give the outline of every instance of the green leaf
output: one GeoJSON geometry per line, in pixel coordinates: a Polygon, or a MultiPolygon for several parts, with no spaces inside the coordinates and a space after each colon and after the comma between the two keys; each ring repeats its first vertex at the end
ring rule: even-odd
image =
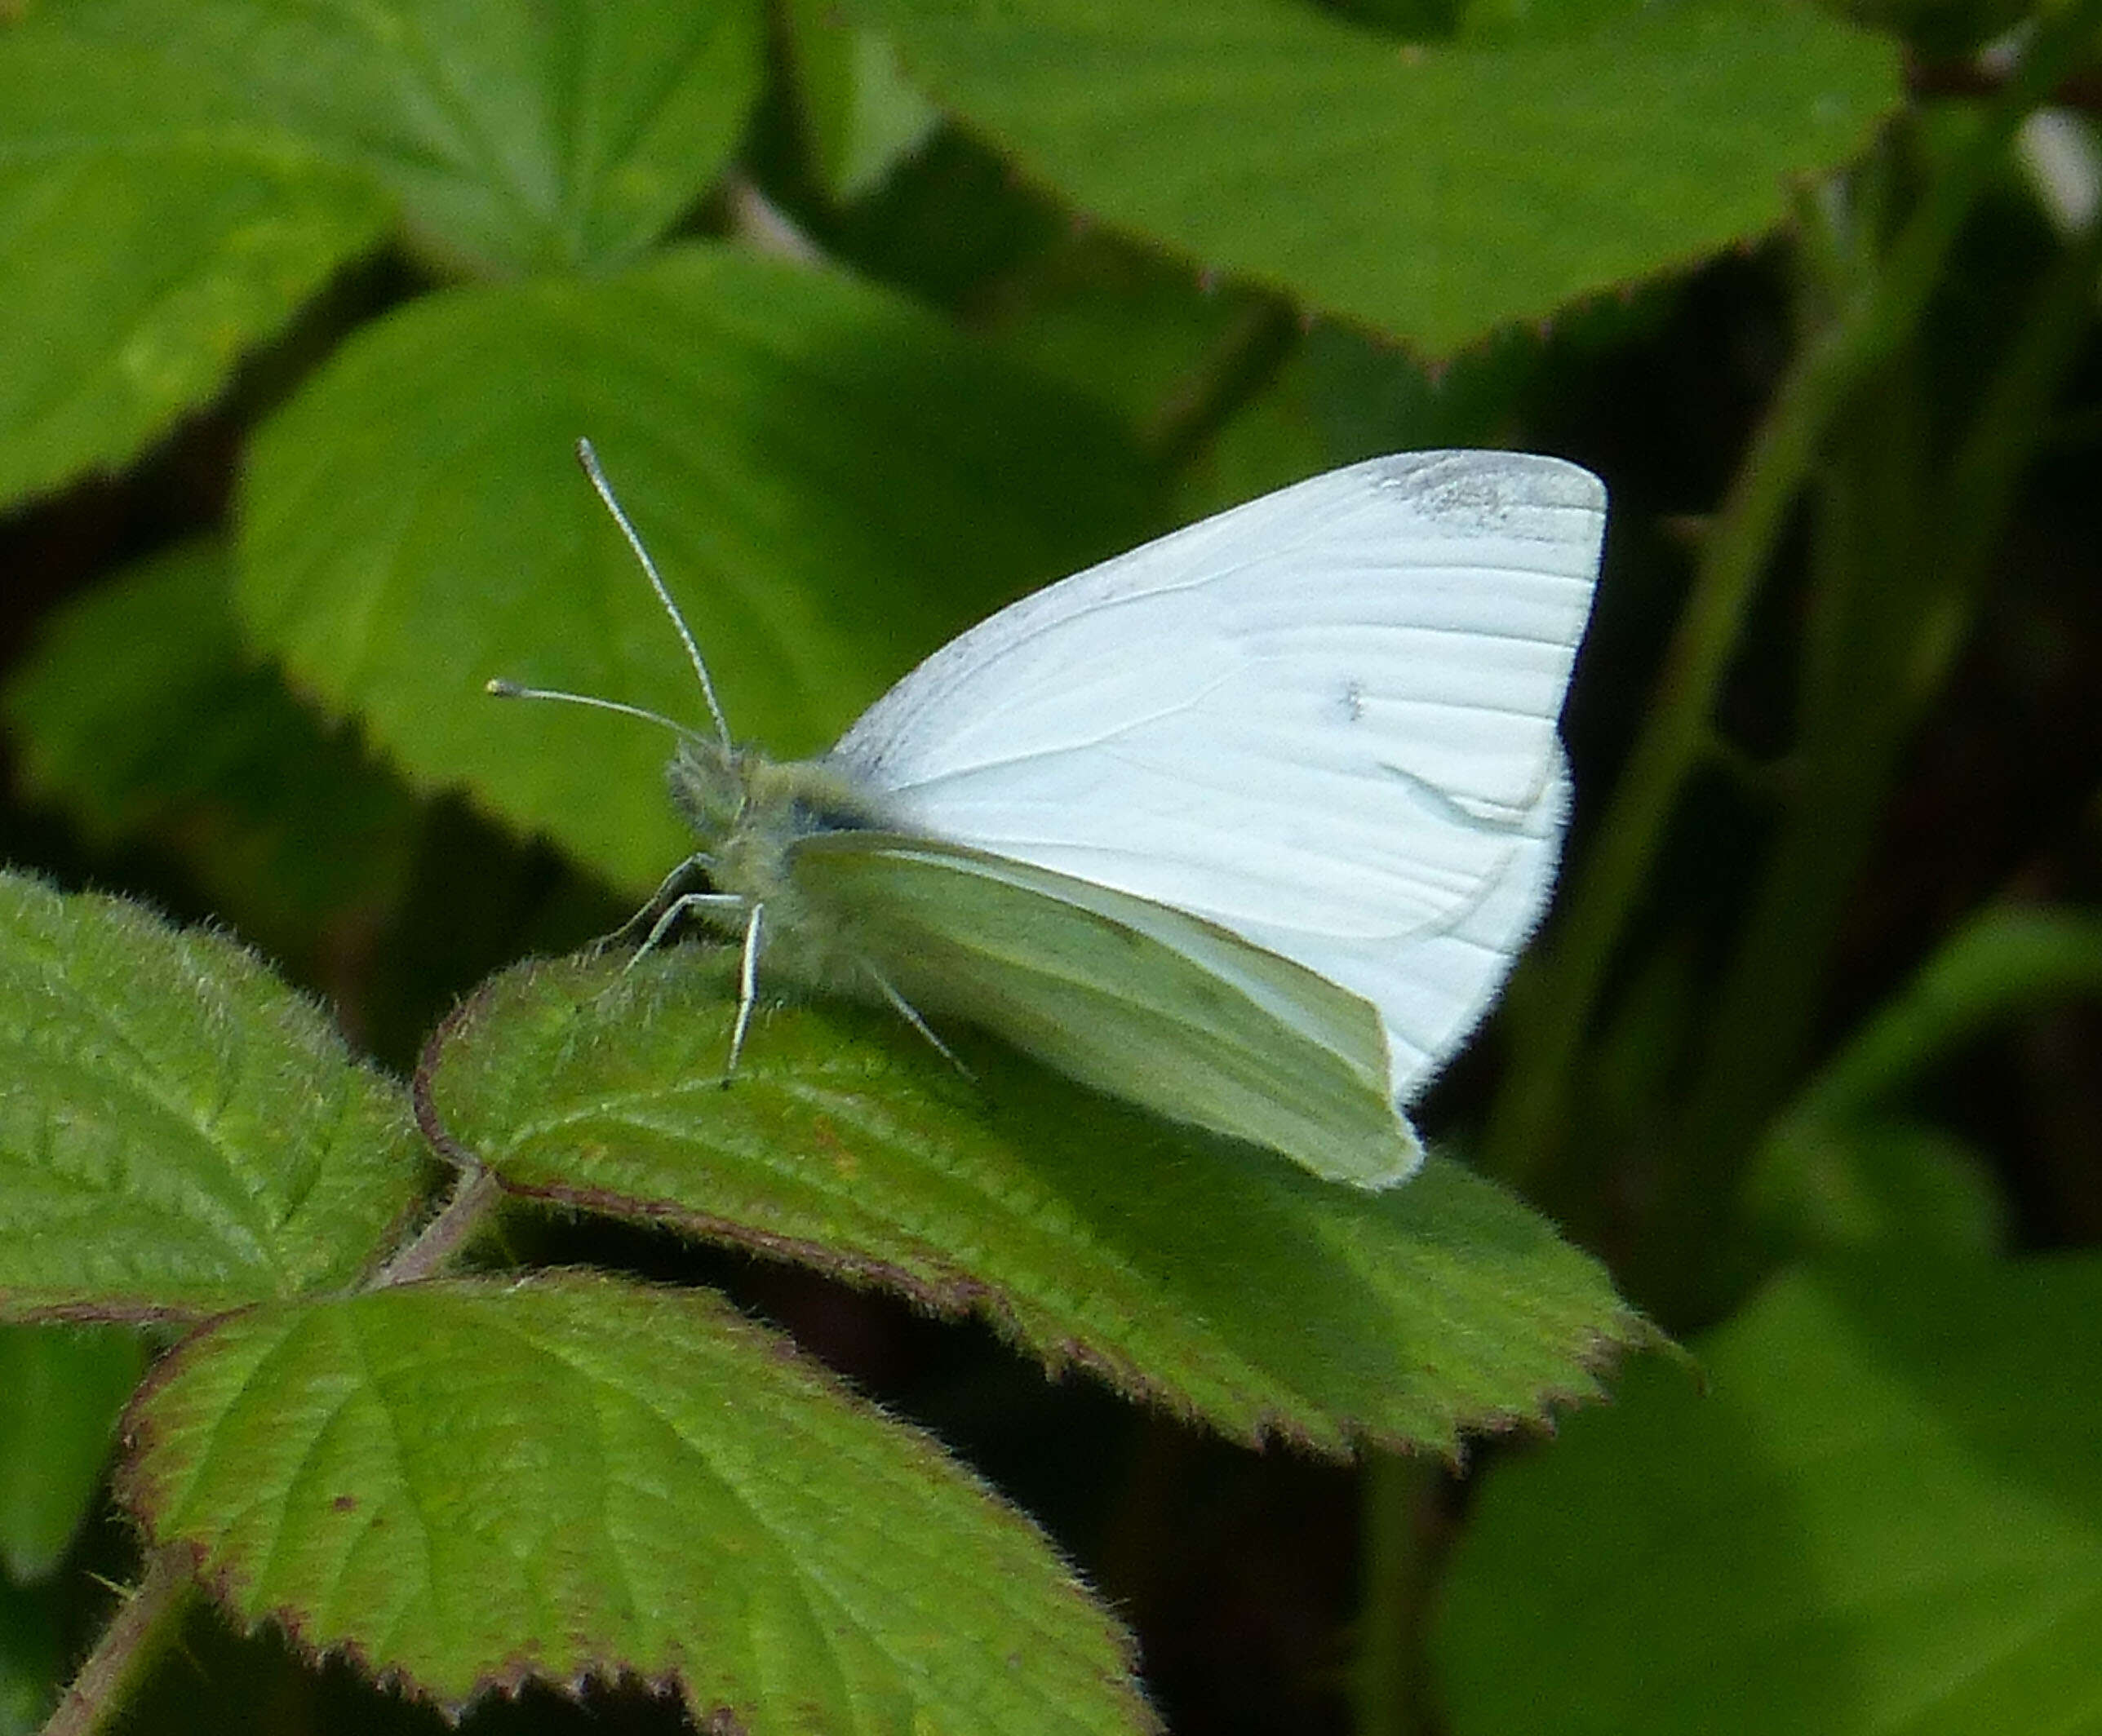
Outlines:
{"type": "MultiPolygon", "coordinates": [[[[1217,438],[1233,438],[1248,413],[1243,408],[1217,430],[1213,419],[1258,382],[1302,335],[1299,324],[1275,298],[1235,285],[1204,285],[1181,263],[1099,228],[1074,231],[1000,271],[996,330],[1005,350],[1121,409],[1153,450],[1169,453],[1179,484],[1191,463],[1211,458],[1217,438]]],[[[1316,451],[1309,462],[1264,479],[1279,487],[1346,458],[1369,455],[1369,450],[1345,453],[1316,451]]],[[[1219,501],[1221,509],[1267,490],[1262,485],[1219,501]]]]}
{"type": "Polygon", "coordinates": [[[1200,265],[1267,281],[1310,303],[1445,354],[1511,320],[1545,317],[1573,299],[1628,284],[1763,233],[1780,221],[1788,181],[1847,158],[1900,99],[1896,49],[1808,7],[1734,0],[1619,11],[1585,34],[1486,45],[1404,45],[1284,0],[849,0],[847,16],[889,30],[912,77],[1015,158],[1022,170],[1102,218],[1186,252],[1200,265]]]}
{"type": "Polygon", "coordinates": [[[66,1660],[64,1647],[52,1600],[49,1593],[19,1588],[0,1579],[0,1736],[30,1736],[42,1729],[54,1707],[66,1660]]]}
{"type": "Polygon", "coordinates": [[[828,194],[836,201],[849,201],[878,185],[897,164],[920,148],[939,123],[941,113],[902,77],[894,44],[879,33],[853,29],[842,22],[829,0],[792,0],[784,14],[796,64],[802,113],[815,166],[828,194]]]}
{"type": "Polygon", "coordinates": [[[2005,1245],[2011,1214],[1987,1162],[1967,1142],[1931,1126],[1893,1117],[1784,1123],[1773,1132],[1747,1180],[1747,1215],[1775,1266],[1812,1256],[1857,1252],[1874,1247],[1904,1247],[1944,1259],[1996,1254],[2005,1245]]]}
{"type": "Polygon", "coordinates": [[[569,1687],[589,1673],[677,1681],[695,1716],[753,1732],[1132,1732],[1153,1722],[1132,1681],[1129,1643],[1032,1527],[918,1433],[878,1414],[773,1335],[706,1293],[649,1290],[569,1274],[503,1284],[455,1281],[251,1313],[206,1330],[170,1357],[131,1415],[135,1445],[123,1487],[157,1543],[189,1543],[203,1574],[243,1621],[276,1620],[312,1651],[352,1649],[366,1667],[451,1707],[533,1677],[569,1687]]]}
{"type": "Polygon", "coordinates": [[[386,204],[366,179],[242,117],[237,104],[210,78],[171,81],[154,59],[118,45],[89,47],[38,29],[0,31],[0,503],[51,489],[92,467],[122,465],[224,387],[242,354],[275,334],[338,265],[370,245],[387,217],[386,204]]]}
{"type": "Polygon", "coordinates": [[[35,1582],[49,1575],[63,1559],[95,1492],[114,1439],[118,1415],[145,1370],[146,1353],[135,1332],[110,1328],[0,1325],[0,1566],[17,1584],[35,1582]]]}
{"type": "Polygon", "coordinates": [[[1792,1119],[1825,1121],[1888,1108],[1894,1096],[1940,1063],[1950,1052],[1992,1027],[2054,1001],[2102,994],[2102,917],[2087,911],[2010,906],[1985,910],[1945,941],[1904,991],[1879,1011],[1810,1085],[1790,1114],[1792,1119]]]}
{"type": "Polygon", "coordinates": [[[516,1190],[796,1259],[854,1282],[886,1285],[942,1313],[978,1312],[1055,1370],[1075,1365],[1241,1440],[1279,1437],[1329,1453],[1359,1441],[1455,1451],[1462,1430],[1541,1418],[1553,1402],[1594,1395],[1598,1365],[1650,1336],[1594,1264],[1493,1185],[1436,1158],[1408,1185],[1377,1195],[1319,1182],[1276,1154],[1184,1130],[1089,1094],[968,1034],[947,1031],[976,1078],[969,1084],[889,1009],[778,1008],[756,1022],[732,1085],[721,1082],[731,1009],[729,961],[688,950],[644,959],[623,977],[615,963],[548,965],[497,979],[441,1052],[432,1089],[446,1126],[516,1190]]]}
{"type": "Polygon", "coordinates": [[[102,897],[65,896],[21,875],[0,874],[0,1313],[112,1318],[193,1315],[342,1285],[373,1261],[415,1202],[423,1178],[417,1140],[400,1090],[352,1061],[318,1012],[232,941],[206,931],[175,931],[137,906],[102,897]]]}
{"type": "Polygon", "coordinates": [[[1678,1371],[1636,1370],[1609,1412],[1573,1418],[1552,1449],[1498,1468],[1488,1483],[1449,1584],[1437,1640],[1455,1736],[1526,1728],[1551,1703],[1559,1731],[1920,1736],[1930,1732],[2092,1729],[2102,1682],[2102,1459],[2095,1452],[2095,1393],[2102,1388],[2102,1261],[2092,1256],[1944,1270],[1896,1263],[1783,1279],[1699,1348],[1710,1390],[1702,1394],[1678,1371]]]}
{"type": "Polygon", "coordinates": [[[619,261],[653,242],[707,191],[738,142],[761,86],[764,11],[756,0],[705,0],[672,7],[650,0],[71,0],[64,27],[83,43],[153,51],[165,81],[214,78],[236,90],[245,108],[390,189],[422,243],[450,261],[512,272],[619,261]]]}
{"type": "Polygon", "coordinates": [[[1988,1167],[1961,1140],[1905,1113],[1905,1092],[1933,1079],[1950,1054],[2004,1023],[2067,998],[2102,994],[2102,918],[2078,910],[2008,906],[1984,910],[1945,941],[1912,980],[1869,1019],[1771,1127],[1748,1184],[1748,1205],[1767,1245],[1784,1256],[1905,1242],[1949,1256],[1991,1252],[2002,1244],[2009,1211],[1988,1167]]]}
{"type": "Polygon", "coordinates": [[[50,617],[36,653],[0,693],[0,711],[15,733],[24,788],[67,809],[92,838],[105,842],[157,833],[183,855],[221,910],[237,913],[245,929],[289,940],[351,906],[376,907],[399,888],[408,871],[417,811],[406,790],[371,764],[348,731],[326,732],[242,645],[230,600],[228,561],[217,544],[197,544],[141,564],[50,617]]]}
{"type": "Polygon", "coordinates": [[[239,603],[256,639],[283,658],[301,686],[364,718],[375,742],[422,784],[468,783],[494,812],[548,834],[616,882],[650,886],[692,847],[663,793],[668,738],[632,720],[490,702],[482,685],[496,675],[635,702],[706,725],[692,671],[639,569],[570,459],[575,439],[588,435],[696,631],[737,733],[791,755],[817,749],[919,657],[1016,589],[1115,546],[1131,530],[1138,483],[1129,449],[1102,414],[953,336],[931,318],[873,289],[724,249],[693,247],[623,274],[437,295],[370,328],[260,436],[248,476],[239,603]]]}

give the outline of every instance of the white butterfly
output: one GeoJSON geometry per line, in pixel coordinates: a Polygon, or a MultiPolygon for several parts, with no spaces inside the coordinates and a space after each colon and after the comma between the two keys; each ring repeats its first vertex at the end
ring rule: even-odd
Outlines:
{"type": "MultiPolygon", "coordinates": [[[[1402,1109],[1464,1041],[1492,1001],[1550,890],[1569,793],[1555,727],[1591,602],[1606,502],[1598,479],[1566,461],[1494,451],[1439,451],[1379,458],[1313,478],[1190,526],[1026,597],[942,647],[877,702],[823,760],[783,764],[732,744],[697,647],[585,446],[584,462],[685,639],[716,726],[712,737],[681,728],[669,781],[703,846],[652,901],[650,944],[690,914],[743,937],[744,973],[733,1057],[756,1001],[760,963],[797,982],[888,999],[925,1032],[917,1010],[968,1017],[1081,1080],[1177,1118],[1273,1147],[1325,1176],[1375,1188],[1406,1179],[1422,1155],[1402,1109]]],[[[635,707],[493,682],[493,692],[635,707]]]]}

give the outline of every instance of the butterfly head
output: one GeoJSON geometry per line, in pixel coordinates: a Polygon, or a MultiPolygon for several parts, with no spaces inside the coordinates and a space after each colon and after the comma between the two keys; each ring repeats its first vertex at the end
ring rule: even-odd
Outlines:
{"type": "Polygon", "coordinates": [[[696,833],[711,888],[742,901],[743,908],[764,904],[768,915],[769,954],[793,980],[827,981],[841,974],[837,928],[802,896],[794,869],[797,844],[817,835],[885,826],[875,800],[822,762],[775,762],[756,749],[730,747],[696,735],[682,737],[666,772],[672,799],[696,833]]]}
{"type": "Polygon", "coordinates": [[[778,762],[754,748],[727,746],[704,736],[682,735],[666,771],[673,804],[710,852],[745,836],[775,840],[783,850],[802,837],[821,832],[880,827],[886,823],[876,801],[849,779],[819,761],[778,762]]]}

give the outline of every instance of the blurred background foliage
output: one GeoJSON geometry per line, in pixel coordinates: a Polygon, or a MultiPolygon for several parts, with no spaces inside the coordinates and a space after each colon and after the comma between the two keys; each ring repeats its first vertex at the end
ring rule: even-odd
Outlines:
{"type": "MultiPolygon", "coordinates": [[[[1539,1204],[1710,1367],[1711,1406],[1652,1370],[1563,1442],[1448,1468],[1382,1462],[1355,1472],[1231,1447],[1029,1368],[985,1335],[803,1274],[614,1229],[519,1215],[520,1251],[716,1282],[957,1447],[1045,1523],[1134,1628],[1165,1720],[1185,1731],[1507,1730],[1523,1707],[1555,1729],[1913,1729],[1988,1707],[2006,1727],[2091,1728],[2102,1693],[2102,1474],[2064,1450],[2095,1432],[2102,1202],[2102,370],[2097,370],[2097,5],[1964,0],[1851,6],[1303,0],[802,0],[529,5],[521,1],[47,0],[0,10],[0,638],[7,860],[226,925],[325,999],[356,1044],[400,1069],[454,999],[495,967],[610,929],[680,850],[647,731],[486,705],[494,674],[690,711],[683,665],[567,456],[589,434],[693,614],[740,733],[808,752],[945,636],[1029,587],[1215,507],[1372,452],[1456,443],[1523,445],[1590,464],[1612,492],[1607,569],[1565,724],[1580,792],[1561,896],[1493,1028],[1436,1087],[1421,1118],[1437,1139],[1539,1204]]],[[[131,1333],[42,1326],[0,1331],[0,1730],[33,1728],[131,1560],[95,1481],[146,1347],[131,1333]]],[[[433,1729],[435,1716],[200,1618],[133,1716],[140,1730],[433,1729]]],[[[672,1707],[614,1688],[479,1709],[477,1729],[670,1729],[672,1707]]]]}

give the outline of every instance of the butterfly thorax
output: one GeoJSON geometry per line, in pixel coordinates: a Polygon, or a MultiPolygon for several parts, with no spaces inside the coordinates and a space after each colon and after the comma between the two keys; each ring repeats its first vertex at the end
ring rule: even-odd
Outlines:
{"type": "Polygon", "coordinates": [[[666,770],[672,802],[695,832],[713,889],[768,908],[769,956],[794,976],[824,980],[836,974],[829,955],[841,939],[806,906],[792,872],[797,844],[819,833],[883,827],[887,822],[876,800],[821,761],[775,761],[754,748],[727,746],[704,738],[684,739],[666,770]],[[807,950],[814,955],[799,969],[796,955],[807,950]]]}

